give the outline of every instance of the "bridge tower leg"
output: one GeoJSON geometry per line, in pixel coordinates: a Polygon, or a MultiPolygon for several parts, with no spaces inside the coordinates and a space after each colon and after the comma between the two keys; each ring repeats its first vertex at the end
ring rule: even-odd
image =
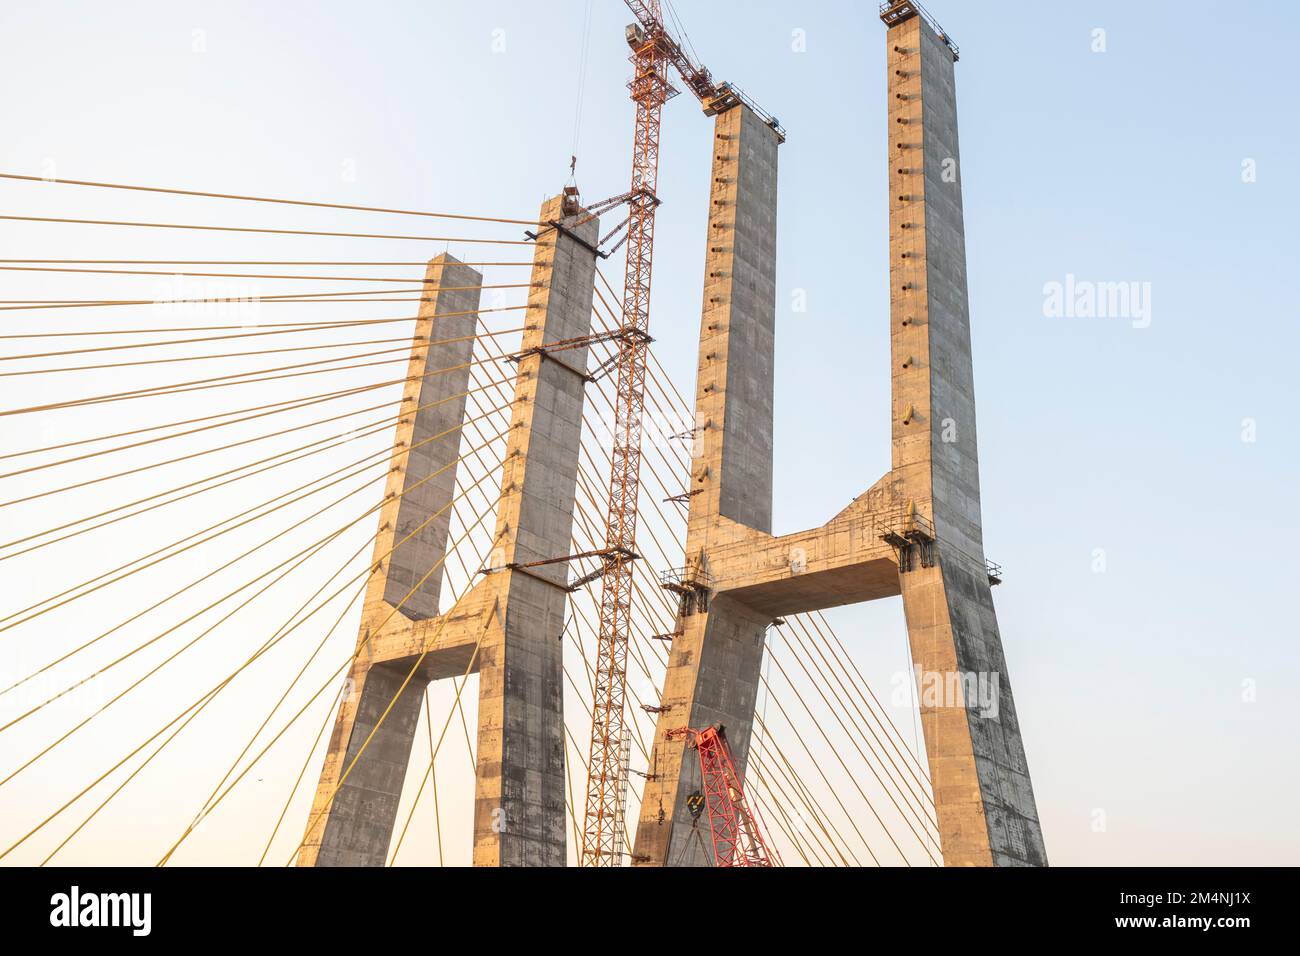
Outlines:
{"type": "MultiPolygon", "coordinates": [[[[498,568],[483,583],[496,589],[499,614],[485,632],[480,651],[480,688],[473,862],[479,866],[564,866],[566,862],[562,640],[567,604],[568,563],[560,559],[570,554],[589,348],[585,344],[546,352],[545,347],[590,335],[599,222],[594,219],[566,233],[543,228],[537,242],[528,325],[522,342],[511,436],[504,466],[493,561],[498,568]]],[[[558,221],[564,213],[559,197],[542,207],[540,222],[558,221]]]]}
{"type": "Polygon", "coordinates": [[[377,659],[369,637],[385,619],[423,620],[437,615],[449,525],[449,507],[455,486],[461,434],[457,426],[463,421],[483,275],[445,253],[429,262],[413,342],[374,550],[374,563],[365,591],[358,651],[349,672],[314,803],[308,837],[298,856],[299,866],[376,866],[384,864],[423,697],[423,681],[410,682],[336,795],[335,786],[407,676],[398,663],[377,659]]]}
{"type": "MultiPolygon", "coordinates": [[[[536,243],[527,315],[517,372],[489,572],[447,613],[438,614],[442,571],[433,569],[447,552],[448,515],[432,519],[452,501],[475,326],[481,275],[443,255],[429,265],[429,296],[417,324],[410,376],[450,367],[456,371],[414,379],[406,392],[353,666],[327,753],[298,864],[308,866],[379,866],[386,861],[425,686],[431,680],[478,673],[480,687],[473,858],[476,865],[564,865],[565,845],[561,638],[567,599],[567,562],[571,542],[587,356],[585,343],[550,352],[546,346],[590,335],[598,219],[565,231],[542,227],[536,243]],[[394,542],[423,525],[421,530],[384,559],[394,542]],[[438,480],[412,486],[442,469],[438,480]]],[[[572,212],[563,196],[543,203],[540,222],[553,222],[572,212]]]]}
{"type": "Polygon", "coordinates": [[[772,504],[772,448],[778,134],[743,104],[719,115],[715,120],[712,198],[709,217],[696,402],[696,414],[686,554],[692,564],[680,593],[689,613],[679,614],[656,732],[654,760],[645,788],[633,857],[634,865],[711,865],[711,848],[691,833],[697,822],[685,808],[686,797],[702,788],[699,765],[681,736],[667,737],[670,730],[723,723],[739,770],[743,771],[749,744],[765,636],[772,617],[718,593],[705,606],[690,594],[707,580],[711,547],[737,530],[770,533],[772,504]]]}
{"type": "Polygon", "coordinates": [[[893,491],[933,516],[935,562],[899,575],[915,669],[925,687],[987,688],[992,707],[968,700],[963,708],[939,694],[921,693],[921,722],[926,742],[945,862],[949,865],[1045,865],[1046,855],[996,618],[983,544],[955,88],[955,52],[921,15],[912,14],[887,30],[890,210],[893,491]],[[950,683],[946,676],[957,673],[966,679],[950,683]]]}
{"type": "Polygon", "coordinates": [[[686,801],[702,784],[675,728],[725,724],[739,770],[745,770],[767,626],[780,616],[902,594],[915,668],[942,687],[994,689],[994,699],[923,697],[922,715],[943,860],[946,865],[1046,865],[1046,857],[992,602],[982,540],[952,50],[914,6],[900,1],[888,18],[893,470],[823,527],[774,538],[771,534],[772,403],[777,135],[743,105],[717,117],[705,291],[696,404],[697,416],[686,554],[688,565],[673,584],[682,598],[633,855],[636,865],[711,865],[704,842],[694,838],[686,801]]]}

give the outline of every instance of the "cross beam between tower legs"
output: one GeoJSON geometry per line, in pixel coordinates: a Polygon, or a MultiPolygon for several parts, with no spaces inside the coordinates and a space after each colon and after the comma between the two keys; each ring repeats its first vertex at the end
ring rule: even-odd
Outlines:
{"type": "MultiPolygon", "coordinates": [[[[490,563],[498,570],[481,578],[448,615],[437,615],[441,575],[435,568],[447,548],[447,521],[428,521],[452,500],[454,469],[437,496],[392,498],[430,469],[444,468],[457,461],[459,434],[416,472],[409,439],[399,430],[357,648],[327,755],[298,865],[382,865],[386,859],[425,685],[431,680],[477,673],[480,688],[473,855],[475,865],[563,866],[565,859],[565,824],[561,637],[567,600],[567,563],[547,563],[520,573],[511,567],[550,561],[570,550],[587,364],[586,345],[568,346],[563,363],[547,360],[547,346],[589,336],[596,261],[590,249],[600,230],[595,219],[566,234],[547,228],[537,236],[525,331],[520,353],[490,563]],[[383,561],[393,542],[417,527],[422,530],[383,561]],[[418,661],[419,668],[397,700],[393,698],[418,661]]],[[[475,287],[473,304],[452,309],[436,297],[420,314],[435,323],[441,313],[464,312],[469,327],[454,337],[446,329],[425,339],[463,339],[463,356],[425,355],[419,338],[412,352],[411,375],[463,365],[466,382],[481,277],[429,284],[475,287]]],[[[559,220],[570,213],[562,196],[543,203],[539,221],[559,220]]],[[[423,418],[425,410],[402,418],[412,434],[439,433],[423,418]]],[[[429,403],[407,391],[403,411],[429,403]]],[[[427,383],[455,377],[446,373],[422,379],[427,383]]],[[[463,399],[452,423],[463,421],[463,399]]],[[[465,392],[464,384],[437,386],[465,392]]]]}

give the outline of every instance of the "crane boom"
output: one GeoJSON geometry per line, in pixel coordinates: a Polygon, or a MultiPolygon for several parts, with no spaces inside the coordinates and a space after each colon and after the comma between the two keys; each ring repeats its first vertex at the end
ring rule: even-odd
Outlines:
{"type": "Polygon", "coordinates": [[[716,89],[708,70],[692,61],[678,41],[668,34],[664,26],[657,0],[626,0],[645,36],[655,39],[662,55],[670,62],[685,83],[702,103],[707,103],[714,96],[716,89]]]}
{"type": "MultiPolygon", "coordinates": [[[[669,80],[672,69],[703,105],[706,116],[721,113],[747,99],[730,84],[715,84],[708,70],[694,61],[664,27],[659,0],[624,0],[638,21],[625,30],[634,70],[628,86],[635,108],[631,186],[627,197],[628,207],[625,281],[618,344],[615,416],[605,544],[608,557],[603,571],[595,670],[588,785],[580,863],[584,866],[618,866],[622,859],[622,797],[627,771],[622,758],[625,720],[626,659],[630,632],[641,455],[641,442],[649,316],[662,106],[679,92],[669,80]]],[[[779,133],[778,123],[759,111],[779,133]]]]}
{"type": "Polygon", "coordinates": [[[684,728],[669,731],[668,738],[685,737],[696,751],[700,761],[704,800],[708,814],[715,865],[719,867],[771,867],[781,862],[767,844],[758,817],[745,796],[743,781],[736,768],[723,726],[713,726],[704,729],[684,728]]]}

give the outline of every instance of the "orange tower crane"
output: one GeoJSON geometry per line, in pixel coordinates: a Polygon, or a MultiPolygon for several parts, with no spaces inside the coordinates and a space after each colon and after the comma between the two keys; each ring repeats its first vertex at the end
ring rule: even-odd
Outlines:
{"type": "Polygon", "coordinates": [[[620,325],[614,434],[598,637],[588,785],[580,863],[585,866],[618,866],[622,860],[622,794],[626,788],[626,768],[623,761],[625,669],[630,628],[641,455],[641,441],[655,216],[659,200],[656,194],[662,106],[679,92],[670,82],[670,69],[675,71],[711,116],[748,101],[731,84],[715,84],[709,71],[696,63],[664,27],[659,0],[625,0],[638,21],[625,29],[635,73],[628,86],[636,109],[631,186],[626,198],[628,205],[625,284],[620,325]]]}

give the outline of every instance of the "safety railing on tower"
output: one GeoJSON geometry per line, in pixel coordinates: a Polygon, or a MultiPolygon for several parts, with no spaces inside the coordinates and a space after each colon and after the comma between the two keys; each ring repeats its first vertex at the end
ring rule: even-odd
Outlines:
{"type": "Polygon", "coordinates": [[[952,52],[954,61],[959,60],[959,48],[928,11],[914,0],[894,0],[894,2],[885,2],[880,4],[880,17],[887,26],[892,26],[919,15],[948,47],[952,52]]]}

